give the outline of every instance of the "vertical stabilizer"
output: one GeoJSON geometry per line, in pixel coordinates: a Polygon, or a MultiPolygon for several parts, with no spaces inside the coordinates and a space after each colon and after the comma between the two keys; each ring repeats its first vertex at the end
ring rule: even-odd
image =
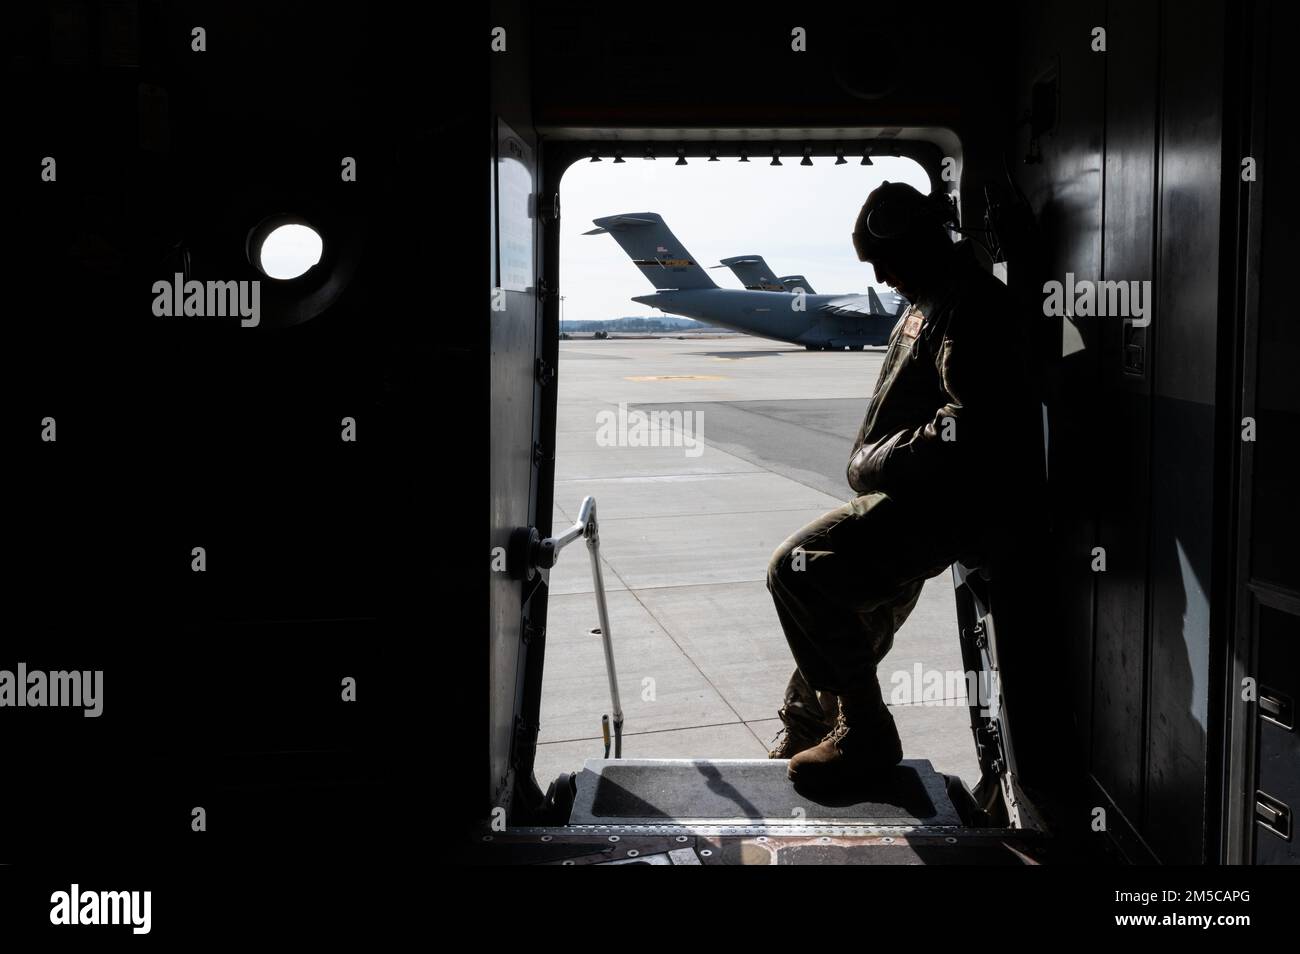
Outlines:
{"type": "Polygon", "coordinates": [[[716,284],[678,241],[658,213],[631,213],[599,218],[592,221],[598,227],[583,234],[589,235],[610,234],[653,285],[659,290],[717,288],[716,284]]]}

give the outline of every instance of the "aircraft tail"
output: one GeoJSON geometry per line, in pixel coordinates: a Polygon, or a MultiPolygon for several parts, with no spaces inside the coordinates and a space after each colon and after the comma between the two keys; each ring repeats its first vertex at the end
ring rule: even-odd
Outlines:
{"type": "Polygon", "coordinates": [[[762,257],[758,255],[742,255],[721,259],[719,267],[725,266],[730,268],[747,290],[786,291],[785,286],[775,276],[773,272],[762,257]]]}
{"type": "Polygon", "coordinates": [[[630,213],[599,218],[592,221],[598,227],[583,234],[589,235],[610,234],[653,285],[659,290],[717,288],[716,284],[682,246],[657,213],[630,213]]]}
{"type": "Polygon", "coordinates": [[[785,289],[792,292],[797,288],[801,288],[806,294],[817,294],[803,275],[788,275],[778,279],[785,289]]]}

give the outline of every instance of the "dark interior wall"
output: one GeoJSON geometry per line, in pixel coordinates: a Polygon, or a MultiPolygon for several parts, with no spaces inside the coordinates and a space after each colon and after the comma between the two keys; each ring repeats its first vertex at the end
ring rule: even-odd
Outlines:
{"type": "MultiPolygon", "coordinates": [[[[1300,324],[1287,317],[1294,312],[1294,294],[1286,277],[1300,247],[1300,213],[1295,192],[1273,179],[1262,191],[1260,250],[1259,322],[1256,378],[1254,384],[1254,414],[1261,432],[1270,434],[1270,440],[1255,442],[1252,484],[1254,532],[1250,548],[1251,577],[1259,582],[1300,594],[1300,562],[1293,553],[1294,540],[1300,537],[1300,510],[1293,501],[1297,465],[1290,449],[1300,445],[1300,391],[1295,387],[1294,370],[1300,362],[1300,324]]],[[[1258,162],[1273,169],[1293,155],[1299,138],[1294,124],[1281,119],[1294,104],[1290,96],[1297,84],[1289,77],[1287,38],[1297,29],[1297,13],[1293,5],[1275,3],[1270,7],[1266,30],[1267,35],[1264,126],[1256,144],[1263,148],[1258,162]]]]}
{"type": "MultiPolygon", "coordinates": [[[[476,360],[487,356],[470,321],[438,322],[434,262],[455,261],[466,285],[486,263],[463,252],[488,245],[486,217],[457,212],[446,185],[476,173],[486,198],[481,159],[468,168],[468,114],[482,126],[487,90],[479,84],[433,112],[429,100],[459,81],[455,63],[427,56],[438,30],[457,27],[450,17],[277,0],[257,4],[72,2],[22,5],[6,32],[5,202],[14,222],[3,275],[12,326],[5,357],[6,431],[15,453],[6,576],[12,588],[0,665],[104,670],[105,712],[98,720],[25,710],[6,733],[6,753],[28,781],[0,792],[14,847],[111,841],[189,846],[191,806],[208,808],[213,851],[269,840],[337,850],[349,836],[391,835],[406,824],[390,807],[413,793],[429,700],[431,607],[467,600],[467,563],[437,549],[431,527],[455,541],[481,540],[481,522],[441,506],[431,433],[465,456],[454,470],[466,486],[486,487],[486,435],[464,415],[430,415],[487,390],[475,383],[476,360]],[[187,267],[193,280],[261,280],[245,254],[245,237],[264,214],[301,211],[348,262],[348,279],[321,314],[293,327],[273,327],[271,302],[289,302],[264,281],[263,325],[247,329],[228,319],[162,319],[151,313],[153,283],[187,267]],[[45,415],[57,418],[57,443],[32,439],[45,415]],[[358,680],[356,707],[340,703],[342,676],[358,680]],[[41,157],[57,158],[57,181],[39,180],[41,157]],[[207,571],[191,572],[191,547],[207,548],[207,571]],[[357,442],[340,441],[342,417],[357,420],[357,442]],[[342,157],[357,159],[356,182],[341,180],[342,157]],[[191,49],[193,27],[207,30],[207,51],[191,49]]],[[[438,665],[458,670],[452,641],[438,665]]],[[[382,836],[351,843],[381,847],[382,836]]]]}
{"type": "Polygon", "coordinates": [[[1298,92],[1290,44],[1300,28],[1300,13],[1295,4],[1271,3],[1251,23],[1246,48],[1256,84],[1244,150],[1254,157],[1261,173],[1243,202],[1250,240],[1243,258],[1242,306],[1249,319],[1243,341],[1242,417],[1255,421],[1255,440],[1241,442],[1239,584],[1233,667],[1234,685],[1249,677],[1258,682],[1260,706],[1246,704],[1231,684],[1228,698],[1234,727],[1227,792],[1229,851],[1241,845],[1239,860],[1263,864],[1300,862],[1298,842],[1262,826],[1255,815],[1259,796],[1290,805],[1292,816],[1300,802],[1300,737],[1293,717],[1264,718],[1264,700],[1300,700],[1300,562],[1295,555],[1295,541],[1300,535],[1300,512],[1293,497],[1298,475],[1294,449],[1300,442],[1300,391],[1295,384],[1295,369],[1300,359],[1300,325],[1295,321],[1291,275],[1300,246],[1300,203],[1284,172],[1300,144],[1292,115],[1298,92]]]}
{"type": "Polygon", "coordinates": [[[727,128],[754,130],[919,125],[946,127],[958,132],[968,153],[984,146],[997,158],[1007,109],[997,94],[1004,91],[1010,39],[1002,19],[963,5],[944,6],[938,14],[908,5],[748,4],[743,10],[727,4],[699,4],[679,19],[656,22],[656,29],[646,29],[647,11],[616,11],[596,0],[569,0],[533,5],[538,68],[533,71],[536,123],[540,129],[595,127],[700,130],[727,128]],[[806,30],[806,52],[792,52],[791,39],[796,26],[806,30]]]}
{"type": "MultiPolygon", "coordinates": [[[[1035,213],[1041,238],[1043,279],[1062,280],[1068,271],[1078,278],[1098,279],[1101,266],[1101,168],[1104,95],[1102,64],[1088,52],[1086,42],[1065,42],[1066,37],[1087,36],[1096,19],[1085,4],[1021,4],[1017,42],[1016,111],[1028,114],[1033,83],[1059,78],[1057,126],[1040,140],[1042,162],[1021,164],[1014,172],[1035,213]]],[[[1096,389],[1097,360],[1093,329],[1086,323],[1072,324],[1057,318],[1043,318],[1049,325],[1045,349],[1049,428],[1047,453],[1054,552],[1051,556],[1056,616],[1044,629],[1049,637],[1062,641],[1066,672],[1044,674],[1057,680],[1070,700],[1069,710],[1079,745],[1086,751],[1092,735],[1092,648],[1094,575],[1088,570],[1088,558],[1095,536],[1096,455],[1089,453],[1093,415],[1089,402],[1096,389]],[[1065,439],[1069,434],[1080,434],[1078,442],[1065,439]]],[[[1021,127],[1011,148],[1013,156],[1029,155],[1029,134],[1021,127]]]]}
{"type": "Polygon", "coordinates": [[[1050,279],[1153,281],[1152,324],[1143,330],[1112,316],[1061,320],[1051,377],[1050,462],[1059,615],[1052,630],[1068,643],[1072,671],[1059,674],[1113,831],[1166,862],[1196,862],[1214,850],[1206,842],[1211,807],[1206,779],[1215,769],[1211,632],[1215,561],[1215,500],[1226,491],[1215,464],[1220,433],[1215,413],[1225,374],[1231,378],[1231,353],[1220,360],[1223,171],[1226,14],[1223,4],[1097,4],[1023,4],[1018,93],[1027,109],[1031,83],[1054,68],[1059,76],[1060,126],[1042,139],[1042,164],[1026,166],[1021,174],[1044,233],[1050,279]],[[1106,52],[1090,49],[1094,27],[1106,28],[1106,52]],[[1106,571],[1092,570],[1094,547],[1105,548],[1106,571]]]}

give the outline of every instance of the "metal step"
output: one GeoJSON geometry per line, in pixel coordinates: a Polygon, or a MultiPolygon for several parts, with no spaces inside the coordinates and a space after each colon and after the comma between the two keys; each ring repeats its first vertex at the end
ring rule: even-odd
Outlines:
{"type": "Polygon", "coordinates": [[[576,778],[574,801],[566,825],[515,827],[478,835],[474,855],[480,863],[573,865],[638,864],[858,864],[1019,865],[1040,863],[1048,848],[1041,832],[964,825],[944,782],[928,760],[907,760],[862,789],[831,801],[797,791],[787,777],[785,760],[589,760],[576,778]]]}
{"type": "Polygon", "coordinates": [[[683,831],[733,834],[818,832],[861,833],[899,829],[960,829],[962,822],[946,790],[944,779],[927,760],[906,760],[877,779],[833,800],[796,790],[787,777],[786,760],[719,760],[589,759],[577,779],[577,790],[568,829],[633,830],[665,834],[683,831]]]}

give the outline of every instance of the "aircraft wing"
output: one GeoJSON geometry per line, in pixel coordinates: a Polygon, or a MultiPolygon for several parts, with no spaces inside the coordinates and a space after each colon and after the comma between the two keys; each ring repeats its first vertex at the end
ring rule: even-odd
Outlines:
{"type": "Polygon", "coordinates": [[[830,314],[850,316],[858,315],[869,316],[875,313],[870,298],[866,295],[852,295],[837,298],[820,306],[820,310],[830,314]]]}
{"type": "Polygon", "coordinates": [[[828,314],[851,316],[897,317],[907,305],[907,300],[901,296],[892,293],[885,296],[889,301],[887,306],[875,292],[873,288],[863,295],[848,295],[835,298],[821,305],[819,310],[828,314]],[[888,310],[892,304],[894,311],[888,310]]]}

